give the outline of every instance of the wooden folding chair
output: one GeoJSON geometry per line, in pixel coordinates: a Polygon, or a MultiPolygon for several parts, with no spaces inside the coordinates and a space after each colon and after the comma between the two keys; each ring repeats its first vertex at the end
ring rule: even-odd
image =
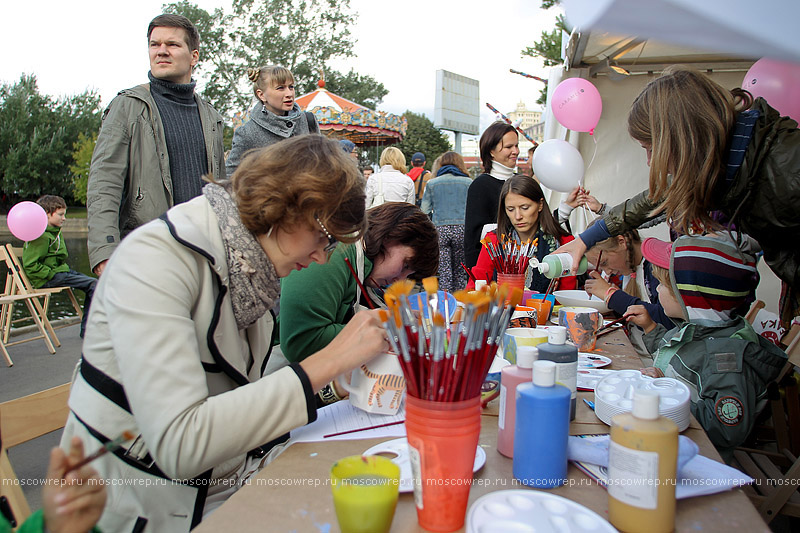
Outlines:
{"type": "MultiPolygon", "coordinates": [[[[62,292],[67,294],[79,318],[83,318],[83,312],[73,292],[71,287],[34,288],[26,274],[19,258],[22,249],[16,249],[10,244],[5,244],[4,248],[5,260],[9,268],[11,275],[6,284],[6,294],[30,294],[42,299],[36,307],[39,312],[40,318],[50,333],[56,345],[60,347],[60,342],[55,334],[54,328],[47,317],[47,312],[51,295],[62,292]]],[[[7,340],[13,320],[10,314],[1,316],[3,331],[3,339],[7,340]]]]}
{"type": "Polygon", "coordinates": [[[16,302],[22,301],[27,305],[28,310],[36,325],[40,334],[32,337],[25,338],[11,342],[5,342],[0,334],[0,348],[9,367],[14,366],[6,347],[38,339],[43,339],[50,353],[54,354],[56,350],[49,337],[42,322],[40,321],[38,313],[33,304],[36,301],[35,296],[29,295],[18,294],[16,295],[6,295],[0,296],[0,307],[3,313],[7,312],[11,312],[10,307],[16,302]]]}
{"type": "Polygon", "coordinates": [[[778,378],[769,387],[769,406],[777,449],[777,453],[753,448],[737,448],[734,452],[734,458],[743,471],[755,479],[757,483],[744,489],[768,524],[777,514],[785,514],[800,518],[800,493],[797,489],[800,484],[800,462],[798,458],[800,447],[800,395],[794,374],[800,365],[800,325],[795,325],[783,339],[791,339],[786,351],[788,359],[778,378]]]}
{"type": "MultiPolygon", "coordinates": [[[[6,450],[15,446],[64,427],[69,413],[68,402],[70,383],[53,388],[0,404],[0,497],[8,504],[13,515],[12,527],[21,524],[31,514],[30,509],[19,482],[7,456],[6,450]]],[[[41,457],[41,461],[48,461],[49,457],[41,457]]]]}
{"type": "Polygon", "coordinates": [[[754,324],[759,311],[765,307],[765,302],[759,300],[754,301],[749,310],[745,316],[745,318],[751,325],[754,324]]]}

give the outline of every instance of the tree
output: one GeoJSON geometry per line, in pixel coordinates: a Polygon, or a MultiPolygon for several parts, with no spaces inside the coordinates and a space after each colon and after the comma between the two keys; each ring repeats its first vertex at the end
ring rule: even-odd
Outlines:
{"type": "Polygon", "coordinates": [[[366,105],[379,103],[388,91],[369,76],[360,76],[353,72],[345,75],[326,69],[327,62],[333,58],[352,57],[353,42],[349,29],[356,19],[350,10],[349,0],[233,0],[232,13],[228,14],[218,7],[211,13],[186,0],[163,5],[164,12],[184,15],[195,23],[201,36],[200,61],[197,72],[204,77],[206,82],[203,94],[219,112],[226,116],[249,109],[252,99],[252,88],[246,76],[247,69],[269,64],[283,65],[294,73],[299,93],[304,89],[314,90],[320,70],[324,71],[330,89],[344,97],[366,105]]]}
{"type": "Polygon", "coordinates": [[[11,199],[35,198],[43,194],[54,194],[73,200],[72,179],[69,168],[72,161],[73,146],[81,133],[85,135],[96,132],[100,126],[99,97],[94,91],[57,99],[39,93],[35,75],[22,75],[18,83],[0,85],[0,189],[11,199]]]}
{"type": "MultiPolygon", "coordinates": [[[[540,40],[535,42],[533,46],[524,48],[521,52],[522,56],[538,57],[542,58],[545,66],[553,66],[562,64],[563,60],[561,57],[561,40],[562,30],[568,33],[571,31],[567,26],[563,13],[556,18],[556,27],[551,31],[543,31],[540,40]]],[[[542,0],[541,5],[542,9],[548,9],[560,3],[560,0],[542,0]]],[[[546,101],[547,87],[545,86],[541,91],[536,103],[544,105],[546,101]]]]}
{"type": "Polygon", "coordinates": [[[97,138],[97,133],[88,136],[81,132],[77,141],[73,144],[72,163],[69,168],[73,176],[73,196],[76,202],[82,205],[86,205],[88,181],[91,161],[97,138]]]}
{"type": "Polygon", "coordinates": [[[430,170],[433,161],[441,154],[452,149],[447,136],[433,126],[433,122],[423,114],[418,114],[407,110],[404,114],[408,124],[406,134],[402,141],[395,146],[403,152],[409,165],[413,154],[421,151],[426,157],[425,167],[430,170]]]}

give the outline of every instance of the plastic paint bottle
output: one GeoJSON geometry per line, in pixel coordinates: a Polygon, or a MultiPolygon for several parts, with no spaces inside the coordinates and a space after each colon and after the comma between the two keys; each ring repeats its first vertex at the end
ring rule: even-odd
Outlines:
{"type": "Polygon", "coordinates": [[[497,446],[498,452],[507,457],[513,457],[516,414],[516,395],[517,387],[523,383],[528,383],[532,381],[532,369],[534,362],[537,358],[538,350],[533,346],[518,346],[516,351],[517,361],[516,365],[509,365],[501,369],[500,394],[500,403],[498,421],[498,431],[497,446]]]}
{"type": "MultiPolygon", "coordinates": [[[[558,254],[550,254],[544,257],[541,262],[535,265],[541,274],[550,279],[573,275],[570,271],[573,264],[572,256],[564,252],[558,254]]],[[[577,275],[583,274],[587,271],[588,265],[588,260],[584,255],[580,261],[578,266],[577,275]]]]}
{"type": "Polygon", "coordinates": [[[618,529],[625,532],[667,533],[674,530],[676,503],[675,496],[678,444],[678,426],[671,420],[659,415],[659,397],[656,391],[636,390],[634,394],[632,412],[617,415],[612,418],[608,476],[609,520],[618,529]]]}
{"type": "Polygon", "coordinates": [[[564,484],[567,477],[567,447],[569,431],[569,409],[570,391],[565,387],[555,383],[556,364],[551,361],[536,360],[533,366],[533,382],[520,384],[517,389],[517,413],[514,445],[513,474],[515,478],[525,485],[540,488],[553,488],[564,484]]]}
{"type": "Polygon", "coordinates": [[[537,359],[553,361],[556,365],[556,383],[562,384],[571,391],[570,414],[570,420],[574,420],[576,411],[578,355],[578,349],[574,345],[566,343],[566,328],[562,326],[553,326],[548,328],[548,342],[537,345],[539,353],[537,359]]]}

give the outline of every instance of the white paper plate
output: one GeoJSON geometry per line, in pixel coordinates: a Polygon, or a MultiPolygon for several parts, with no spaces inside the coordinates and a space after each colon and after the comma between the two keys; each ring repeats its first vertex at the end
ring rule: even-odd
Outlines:
{"type": "Polygon", "coordinates": [[[612,360],[608,357],[597,354],[583,352],[579,352],[578,365],[578,369],[600,368],[605,367],[611,364],[612,360]]]}
{"type": "MultiPolygon", "coordinates": [[[[400,467],[400,482],[399,493],[406,493],[413,492],[413,483],[407,438],[403,437],[378,444],[364,451],[362,455],[371,455],[386,454],[389,459],[400,467]],[[394,454],[394,457],[388,457],[388,454],[394,454]]],[[[474,461],[473,472],[477,472],[486,463],[486,453],[479,445],[476,450],[475,463],[474,461]]]]}
{"type": "Polygon", "coordinates": [[[580,504],[560,496],[539,490],[503,490],[486,494],[474,502],[468,510],[466,521],[466,532],[471,533],[574,532],[585,532],[589,531],[597,533],[616,532],[609,522],[595,512],[580,504]]]}
{"type": "Polygon", "coordinates": [[[582,290],[560,290],[553,293],[557,301],[563,306],[576,307],[590,307],[598,310],[602,313],[606,313],[610,311],[605,302],[596,296],[592,296],[590,300],[588,294],[582,290]]]}

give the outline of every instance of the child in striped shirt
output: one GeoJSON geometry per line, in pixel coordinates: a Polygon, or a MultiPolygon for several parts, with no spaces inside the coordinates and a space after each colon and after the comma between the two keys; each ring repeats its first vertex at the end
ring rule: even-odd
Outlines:
{"type": "Polygon", "coordinates": [[[658,287],[659,300],[667,315],[675,319],[678,326],[670,330],[652,320],[643,306],[630,306],[624,316],[645,330],[644,342],[654,359],[654,367],[643,369],[643,373],[652,377],[673,377],[685,383],[691,391],[692,411],[724,458],[749,435],[758,414],[765,404],[768,383],[776,378],[786,360],[785,353],[757,334],[739,312],[755,288],[759,280],[754,256],[742,250],[740,245],[728,234],[697,236],[682,236],[672,243],[650,238],[642,242],[642,254],[653,266],[653,273],[660,283],[658,287]]]}

